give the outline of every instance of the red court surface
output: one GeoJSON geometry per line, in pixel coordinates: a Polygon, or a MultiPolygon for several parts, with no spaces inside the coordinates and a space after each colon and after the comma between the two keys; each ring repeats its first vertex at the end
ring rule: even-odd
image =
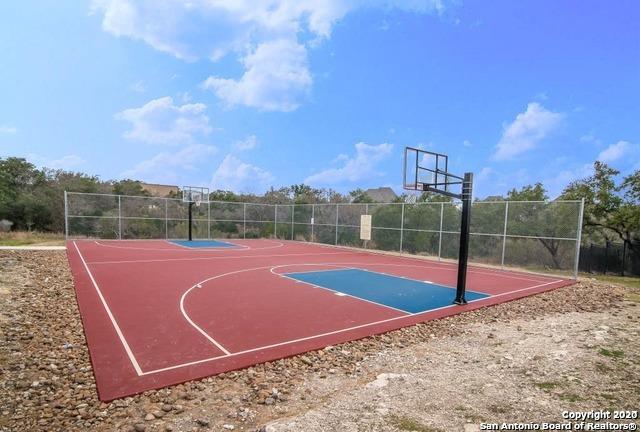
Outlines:
{"type": "Polygon", "coordinates": [[[76,291],[100,399],[106,401],[149,390],[221,373],[392,330],[425,321],[440,318],[569,285],[575,281],[554,277],[469,266],[467,289],[490,295],[463,306],[453,305],[418,313],[410,313],[300,282],[281,275],[287,273],[314,270],[354,268],[455,287],[458,266],[404,256],[394,256],[365,251],[291,241],[233,239],[234,247],[205,249],[184,247],[163,240],[145,241],[68,240],[67,251],[75,282],[76,291]]]}

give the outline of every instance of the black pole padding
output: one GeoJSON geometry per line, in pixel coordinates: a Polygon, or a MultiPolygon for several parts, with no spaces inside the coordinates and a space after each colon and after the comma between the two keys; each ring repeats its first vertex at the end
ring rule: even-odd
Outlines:
{"type": "Polygon", "coordinates": [[[192,242],[192,211],[194,203],[195,202],[189,202],[188,213],[188,240],[192,242]]]}
{"type": "Polygon", "coordinates": [[[456,295],[454,302],[455,304],[462,305],[467,303],[465,298],[468,255],[470,232],[470,226],[471,206],[473,182],[473,173],[465,173],[462,188],[462,192],[461,196],[462,202],[461,228],[460,233],[460,243],[458,265],[458,273],[456,295]]]}

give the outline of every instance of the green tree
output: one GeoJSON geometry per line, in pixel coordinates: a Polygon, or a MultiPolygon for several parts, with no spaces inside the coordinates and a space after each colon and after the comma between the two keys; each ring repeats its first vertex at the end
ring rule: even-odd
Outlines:
{"type": "Polygon", "coordinates": [[[45,193],[47,194],[48,208],[51,214],[50,223],[47,229],[51,231],[59,232],[64,229],[64,192],[97,193],[110,193],[109,185],[101,182],[97,176],[90,176],[82,173],[58,170],[45,169],[46,181],[45,193]]]}
{"type": "Polygon", "coordinates": [[[373,203],[374,201],[370,196],[365,193],[366,192],[359,188],[349,192],[349,197],[351,202],[354,203],[373,203]]]}
{"type": "Polygon", "coordinates": [[[44,230],[48,224],[50,219],[47,211],[42,188],[46,183],[45,173],[23,158],[10,157],[5,159],[0,159],[0,219],[8,219],[14,223],[13,229],[44,230]]]}
{"type": "Polygon", "coordinates": [[[289,188],[285,187],[276,190],[272,187],[269,191],[267,191],[261,201],[268,204],[286,204],[291,203],[291,191],[289,188]]]}
{"type": "Polygon", "coordinates": [[[113,187],[113,193],[117,195],[138,196],[149,196],[151,195],[148,191],[144,189],[140,181],[128,179],[125,179],[120,181],[114,182],[113,187]]]}
{"type": "Polygon", "coordinates": [[[548,196],[546,190],[542,184],[543,183],[538,182],[533,185],[528,185],[523,187],[519,190],[515,189],[515,188],[508,192],[507,199],[511,201],[548,201],[548,196]]]}
{"type": "MultiPolygon", "coordinates": [[[[507,199],[510,203],[507,224],[507,233],[522,238],[514,237],[514,242],[522,243],[522,248],[518,250],[512,249],[513,254],[524,258],[525,264],[531,253],[526,244],[531,241],[523,236],[535,237],[549,254],[553,268],[563,268],[563,241],[557,238],[571,238],[576,236],[575,230],[577,218],[577,206],[563,203],[548,202],[547,191],[541,183],[536,184],[524,186],[520,190],[514,189],[508,192],[507,199]]],[[[540,259],[533,258],[534,262],[540,259]]]]}
{"type": "Polygon", "coordinates": [[[584,198],[585,202],[583,225],[588,233],[600,232],[606,238],[616,237],[626,244],[628,248],[636,253],[640,252],[640,169],[621,179],[620,184],[616,184],[616,178],[621,173],[602,162],[596,161],[594,165],[594,174],[586,178],[571,183],[563,192],[562,197],[568,199],[579,199],[584,198]]]}
{"type": "Polygon", "coordinates": [[[241,201],[240,197],[231,191],[223,190],[215,190],[209,194],[210,201],[220,201],[237,202],[241,201]]]}

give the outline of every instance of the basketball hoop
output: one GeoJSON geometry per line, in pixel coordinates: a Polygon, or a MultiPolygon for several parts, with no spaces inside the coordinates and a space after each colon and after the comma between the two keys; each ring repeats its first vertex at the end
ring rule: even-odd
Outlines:
{"type": "Polygon", "coordinates": [[[182,201],[186,203],[193,203],[197,205],[203,203],[207,203],[209,200],[209,189],[205,187],[184,186],[182,189],[182,201]]]}
{"type": "Polygon", "coordinates": [[[454,304],[466,304],[465,294],[466,290],[466,278],[469,246],[470,240],[470,220],[473,179],[473,174],[469,172],[464,173],[464,176],[455,175],[448,171],[448,155],[429,151],[411,147],[406,147],[404,153],[403,188],[412,192],[407,196],[406,202],[416,199],[417,193],[426,192],[437,193],[452,198],[462,200],[460,236],[460,243],[458,259],[458,276],[454,304]],[[460,190],[460,193],[452,191],[452,187],[460,190]]]}
{"type": "Polygon", "coordinates": [[[193,219],[194,213],[192,208],[194,204],[198,208],[203,202],[209,204],[209,189],[205,187],[184,186],[182,189],[182,201],[188,205],[188,240],[192,242],[193,236],[193,219]]]}

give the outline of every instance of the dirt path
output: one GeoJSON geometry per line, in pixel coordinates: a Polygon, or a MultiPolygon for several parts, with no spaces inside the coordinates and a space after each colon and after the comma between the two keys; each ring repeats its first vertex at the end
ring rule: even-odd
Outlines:
{"type": "Polygon", "coordinates": [[[478,430],[479,422],[560,421],[562,410],[619,409],[640,409],[640,294],[633,290],[587,280],[576,286],[434,322],[230,373],[104,404],[98,401],[70,276],[64,252],[25,251],[13,252],[0,251],[0,431],[45,430],[77,430],[198,431],[202,430],[287,431],[423,431],[478,430]]]}
{"type": "MultiPolygon", "coordinates": [[[[562,421],[562,410],[585,411],[595,409],[630,410],[640,408],[640,371],[638,341],[640,326],[637,306],[624,305],[614,313],[580,313],[552,314],[537,320],[520,319],[492,324],[481,324],[473,326],[461,336],[436,338],[400,350],[386,349],[364,362],[362,367],[377,378],[346,392],[340,392],[319,407],[303,414],[270,424],[267,431],[355,431],[372,430],[387,431],[408,430],[426,431],[439,430],[481,430],[476,426],[481,422],[521,422],[562,421]]],[[[306,386],[315,386],[311,380],[306,386]]]]}

